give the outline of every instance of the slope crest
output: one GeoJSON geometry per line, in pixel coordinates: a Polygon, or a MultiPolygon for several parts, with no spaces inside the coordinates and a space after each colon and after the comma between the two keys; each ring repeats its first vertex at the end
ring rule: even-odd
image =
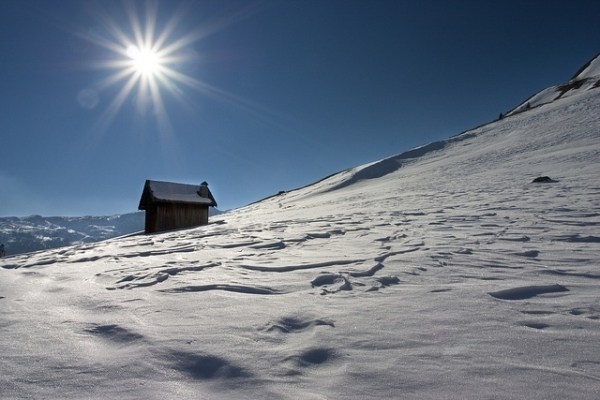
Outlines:
{"type": "Polygon", "coordinates": [[[578,94],[588,90],[600,88],[600,53],[582,66],[578,70],[568,82],[563,84],[549,87],[530,97],[514,109],[506,114],[508,116],[523,112],[535,107],[550,103],[562,98],[578,94]]]}
{"type": "MultiPolygon", "coordinates": [[[[455,143],[471,138],[477,134],[477,129],[489,124],[486,123],[444,140],[436,141],[378,161],[341,171],[328,176],[314,183],[293,190],[293,192],[301,191],[300,196],[311,195],[339,190],[363,181],[377,179],[397,171],[408,163],[440,151],[455,143]]],[[[504,116],[509,116],[517,114],[535,107],[550,103],[561,98],[566,98],[593,89],[600,88],[600,53],[582,66],[568,83],[547,88],[532,96],[516,108],[504,116]]]]}

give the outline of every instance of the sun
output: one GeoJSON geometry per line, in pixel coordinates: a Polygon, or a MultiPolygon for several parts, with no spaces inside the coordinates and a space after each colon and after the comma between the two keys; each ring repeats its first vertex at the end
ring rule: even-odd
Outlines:
{"type": "Polygon", "coordinates": [[[156,125],[161,133],[169,134],[172,129],[166,110],[165,95],[169,94],[173,98],[181,102],[185,101],[182,88],[186,87],[199,91],[210,90],[210,86],[180,71],[185,64],[196,62],[198,58],[192,48],[194,43],[205,36],[205,32],[198,28],[189,31],[184,35],[179,34],[182,18],[186,14],[182,8],[177,10],[161,24],[159,18],[158,2],[148,1],[145,9],[139,9],[134,2],[123,2],[125,19],[116,17],[105,10],[98,4],[92,11],[94,19],[98,19],[101,35],[87,32],[77,35],[107,51],[97,51],[104,56],[94,63],[93,68],[110,71],[104,78],[87,89],[85,93],[98,93],[110,87],[118,87],[117,93],[108,105],[94,129],[102,133],[107,130],[118,113],[128,104],[133,104],[137,113],[141,116],[151,115],[156,118],[156,125]],[[128,102],[131,97],[134,101],[128,102]]]}
{"type": "Polygon", "coordinates": [[[158,52],[150,48],[139,48],[135,45],[130,45],[125,52],[130,59],[131,67],[133,67],[137,73],[148,77],[152,77],[157,75],[161,69],[163,60],[161,58],[158,52]]]}
{"type": "Polygon", "coordinates": [[[99,47],[98,53],[103,55],[91,68],[110,71],[105,77],[92,86],[82,90],[78,98],[83,108],[93,109],[98,103],[99,92],[112,87],[118,87],[117,92],[102,114],[93,130],[101,134],[105,132],[122,109],[129,104],[133,104],[139,116],[155,116],[156,125],[161,134],[172,135],[173,133],[167,112],[166,95],[175,100],[185,107],[189,106],[189,97],[185,89],[189,89],[228,103],[256,112],[253,105],[237,96],[209,84],[183,72],[185,70],[197,71],[197,67],[187,68],[193,63],[197,64],[202,58],[194,49],[194,43],[198,42],[255,12],[255,6],[245,7],[232,14],[227,14],[206,25],[196,26],[186,31],[184,17],[189,14],[187,7],[191,7],[192,3],[185,3],[175,9],[171,16],[166,15],[163,8],[159,13],[159,1],[149,1],[142,3],[123,1],[123,14],[113,14],[116,10],[106,11],[100,3],[93,3],[92,16],[99,24],[99,29],[75,33],[81,38],[99,47]],[[134,97],[133,103],[127,101],[134,97]]]}

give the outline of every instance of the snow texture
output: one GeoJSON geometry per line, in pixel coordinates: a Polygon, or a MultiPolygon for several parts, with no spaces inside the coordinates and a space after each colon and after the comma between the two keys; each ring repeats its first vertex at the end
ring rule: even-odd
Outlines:
{"type": "Polygon", "coordinates": [[[600,397],[600,114],[600,89],[581,91],[420,149],[336,174],[304,188],[281,194],[211,219],[209,226],[154,235],[129,237],[0,259],[0,399],[194,399],[567,399],[596,399],[600,397]],[[556,182],[545,184],[531,183],[537,176],[549,176],[556,182]]]}

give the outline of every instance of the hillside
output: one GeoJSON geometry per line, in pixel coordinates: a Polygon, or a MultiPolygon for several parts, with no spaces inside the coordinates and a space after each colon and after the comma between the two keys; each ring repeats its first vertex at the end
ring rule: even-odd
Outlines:
{"type": "Polygon", "coordinates": [[[318,182],[213,218],[208,226],[183,231],[108,240],[0,260],[0,353],[0,398],[101,399],[225,398],[230,399],[597,399],[600,392],[600,156],[599,128],[600,89],[583,85],[569,93],[459,135],[379,161],[337,173],[318,182]],[[550,176],[551,183],[531,183],[537,176],[550,176]]]}
{"type": "Polygon", "coordinates": [[[506,115],[511,115],[528,110],[528,109],[550,103],[556,100],[574,95],[593,89],[600,88],[600,53],[581,67],[569,81],[563,84],[552,86],[532,96],[506,115]]]}

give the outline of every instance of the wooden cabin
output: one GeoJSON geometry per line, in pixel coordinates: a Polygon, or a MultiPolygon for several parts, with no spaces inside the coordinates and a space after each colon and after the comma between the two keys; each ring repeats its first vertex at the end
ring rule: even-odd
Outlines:
{"type": "Polygon", "coordinates": [[[176,183],[146,180],[138,209],[145,210],[145,233],[151,233],[200,226],[208,224],[208,207],[216,207],[217,204],[205,181],[199,185],[182,184],[176,183]]]}

